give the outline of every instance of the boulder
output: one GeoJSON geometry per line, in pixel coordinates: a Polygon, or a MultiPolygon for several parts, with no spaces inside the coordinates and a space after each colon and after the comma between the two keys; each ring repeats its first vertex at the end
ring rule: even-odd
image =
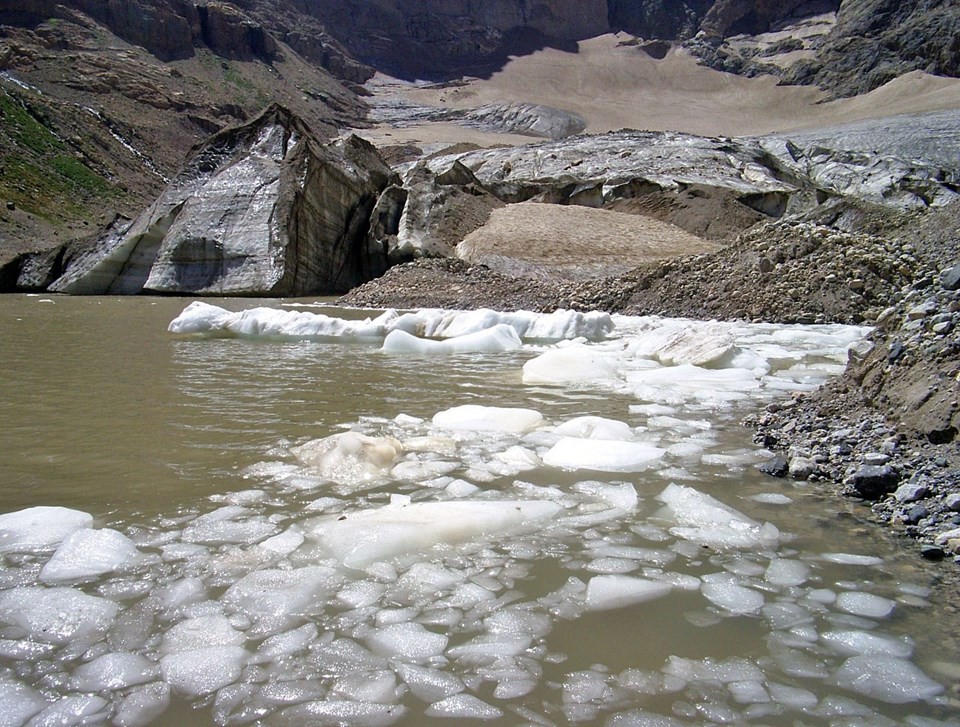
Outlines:
{"type": "Polygon", "coordinates": [[[386,249],[368,244],[369,218],[380,195],[396,178],[371,145],[354,136],[323,146],[304,122],[276,104],[248,124],[219,132],[193,153],[186,167],[149,208],[128,226],[108,231],[90,251],[70,262],[64,275],[50,287],[51,291],[78,294],[134,294],[145,292],[174,294],[287,296],[344,292],[386,269],[386,249]]]}

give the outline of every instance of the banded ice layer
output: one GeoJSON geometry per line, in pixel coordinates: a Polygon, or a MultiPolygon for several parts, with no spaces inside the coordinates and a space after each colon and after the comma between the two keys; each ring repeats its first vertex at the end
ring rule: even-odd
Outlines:
{"type": "Polygon", "coordinates": [[[808,551],[775,523],[791,499],[782,492],[743,492],[743,470],[767,455],[753,448],[732,449],[719,434],[735,408],[815,385],[842,366],[847,348],[865,331],[846,327],[780,327],[619,318],[603,340],[545,344],[553,335],[584,335],[583,329],[527,314],[387,314],[370,321],[321,324],[313,317],[227,313],[209,306],[191,306],[183,328],[209,335],[289,335],[275,331],[328,331],[378,342],[391,326],[412,336],[469,336],[506,326],[534,355],[520,385],[518,365],[509,385],[531,393],[525,406],[491,406],[474,396],[423,417],[361,418],[341,432],[277,446],[242,473],[244,488],[155,521],[99,526],[89,514],[63,508],[35,508],[0,516],[0,724],[164,724],[185,699],[214,724],[343,724],[361,727],[458,719],[523,724],[768,724],[957,725],[938,674],[923,671],[898,620],[904,609],[923,608],[924,589],[886,578],[882,559],[860,553],[808,551]],[[698,655],[719,642],[742,652],[690,658],[690,648],[671,649],[664,629],[694,632],[698,655]],[[591,642],[603,642],[606,623],[624,623],[613,655],[591,642]],[[570,626],[590,634],[575,656],[561,651],[570,626]],[[612,399],[603,417],[578,403],[612,399]],[[555,396],[551,384],[580,389],[569,397],[555,396]]]}

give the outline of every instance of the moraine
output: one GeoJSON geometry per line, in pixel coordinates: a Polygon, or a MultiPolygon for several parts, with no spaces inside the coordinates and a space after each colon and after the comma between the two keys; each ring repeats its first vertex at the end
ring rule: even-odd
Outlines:
{"type": "Polygon", "coordinates": [[[765,478],[754,469],[770,455],[752,444],[741,418],[837,374],[866,329],[842,326],[778,326],[593,315],[472,312],[363,313],[292,303],[222,300],[223,310],[172,299],[9,296],[0,300],[4,323],[1,454],[5,475],[0,514],[0,711],[6,723],[263,724],[419,725],[451,718],[496,724],[960,724],[952,683],[958,675],[950,618],[939,616],[928,578],[879,533],[859,527],[855,505],[825,501],[814,485],[765,478]]]}

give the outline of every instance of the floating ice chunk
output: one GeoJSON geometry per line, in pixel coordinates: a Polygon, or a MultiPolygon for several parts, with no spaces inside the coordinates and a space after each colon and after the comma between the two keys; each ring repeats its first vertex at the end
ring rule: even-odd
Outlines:
{"type": "Polygon", "coordinates": [[[785,495],[777,493],[762,493],[751,496],[747,499],[763,504],[776,505],[790,505],[793,501],[791,498],[785,495]]]}
{"type": "Polygon", "coordinates": [[[641,710],[632,710],[615,714],[604,723],[608,727],[689,727],[689,723],[669,716],[659,715],[641,710]]]}
{"type": "Polygon", "coordinates": [[[712,497],[689,487],[670,484],[656,498],[666,505],[671,515],[681,525],[670,528],[670,532],[678,537],[708,545],[716,549],[773,547],[779,542],[779,531],[769,523],[762,525],[712,497]]]}
{"type": "Polygon", "coordinates": [[[568,469],[583,469],[612,472],[635,472],[644,470],[662,458],[667,451],[646,443],[609,440],[581,439],[565,437],[544,454],[543,460],[546,465],[568,469]]]}
{"type": "Polygon", "coordinates": [[[675,656],[670,656],[662,669],[665,674],[677,677],[686,682],[699,681],[718,681],[725,684],[740,682],[762,682],[766,681],[764,674],[754,663],[741,657],[732,657],[722,661],[718,661],[709,657],[702,660],[688,659],[675,656]]]}
{"type": "Polygon", "coordinates": [[[269,538],[259,543],[256,547],[271,554],[281,556],[288,555],[301,546],[304,541],[305,536],[298,526],[294,525],[283,532],[269,538]]]}
{"type": "Polygon", "coordinates": [[[635,437],[632,429],[625,422],[594,416],[582,416],[567,421],[555,427],[554,432],[562,436],[583,439],[613,440],[632,441],[635,437]]]}
{"type": "Polygon", "coordinates": [[[397,681],[394,672],[387,670],[379,670],[371,672],[358,672],[344,676],[336,680],[331,687],[331,694],[360,702],[386,704],[391,704],[397,702],[399,698],[397,687],[397,681]]]}
{"type": "Polygon", "coordinates": [[[80,529],[67,536],[40,572],[39,580],[49,583],[81,579],[107,574],[127,567],[137,562],[142,557],[132,541],[120,532],[110,529],[93,530],[89,529],[80,529]]]}
{"type": "Polygon", "coordinates": [[[347,700],[326,699],[321,701],[315,701],[290,707],[280,712],[281,723],[292,725],[336,725],[340,727],[388,727],[404,717],[407,710],[403,705],[366,703],[347,700]]]}
{"type": "Polygon", "coordinates": [[[707,575],[701,588],[702,594],[710,601],[721,608],[735,614],[748,614],[757,612],[764,606],[765,600],[762,594],[752,589],[739,585],[732,579],[719,579],[710,581],[707,575]]]}
{"type": "Polygon", "coordinates": [[[14,726],[24,725],[28,719],[45,708],[48,704],[39,694],[27,686],[4,676],[0,676],[0,724],[14,726]]]}
{"type": "Polygon", "coordinates": [[[838,686],[887,703],[902,704],[933,698],[945,690],[942,685],[929,678],[917,667],[908,661],[885,655],[871,654],[853,656],[846,660],[833,676],[833,680],[838,686]]]}
{"type": "Polygon", "coordinates": [[[870,632],[853,630],[827,632],[821,635],[821,641],[843,656],[880,654],[900,658],[909,658],[913,652],[913,645],[908,640],[885,636],[870,632]]]}
{"type": "Polygon", "coordinates": [[[883,559],[879,557],[845,553],[825,553],[821,555],[821,559],[828,562],[846,565],[875,566],[883,564],[883,559]]]}
{"type": "Polygon", "coordinates": [[[95,692],[125,688],[151,681],[158,676],[157,665],[142,655],[122,652],[110,652],[76,668],[70,680],[70,687],[78,691],[95,692]]]}
{"type": "Polygon", "coordinates": [[[585,603],[587,611],[599,611],[617,609],[664,597],[672,590],[672,586],[668,583],[621,575],[602,575],[591,578],[588,582],[585,597],[585,603]]]}
{"type": "Polygon", "coordinates": [[[627,511],[634,511],[640,502],[634,485],[629,483],[613,484],[592,481],[576,483],[574,490],[588,495],[601,501],[612,507],[627,511]]]}
{"type": "Polygon", "coordinates": [[[480,500],[415,503],[403,506],[387,506],[318,521],[310,535],[347,566],[357,568],[404,553],[420,550],[441,543],[465,542],[481,535],[491,535],[513,529],[526,523],[549,517],[560,511],[562,507],[554,502],[535,500],[480,500]]]}
{"type": "Polygon", "coordinates": [[[22,586],[0,593],[0,621],[23,629],[29,638],[46,643],[61,644],[88,640],[99,636],[109,628],[119,609],[117,604],[107,599],[91,596],[69,587],[46,588],[35,586],[22,586]]]}
{"type": "Polygon", "coordinates": [[[727,687],[733,697],[735,702],[739,704],[762,704],[770,702],[770,696],[762,684],[757,681],[738,681],[727,684],[727,687]]]}
{"type": "Polygon", "coordinates": [[[180,334],[202,334],[210,336],[226,336],[265,337],[283,339],[294,339],[375,341],[386,336],[389,325],[398,318],[397,312],[388,310],[375,319],[349,320],[308,312],[279,310],[261,307],[238,312],[234,312],[196,300],[189,305],[168,326],[168,332],[180,334]]]}
{"type": "Polygon", "coordinates": [[[765,580],[775,586],[788,587],[801,585],[808,579],[810,572],[809,567],[799,561],[780,558],[776,558],[770,561],[765,573],[765,580]]]}
{"type": "Polygon", "coordinates": [[[161,658],[160,665],[164,680],[176,691],[191,696],[198,696],[211,693],[238,680],[249,656],[248,652],[239,646],[218,646],[174,653],[161,658]]]}
{"type": "Polygon", "coordinates": [[[60,543],[69,535],[78,530],[92,527],[93,517],[88,513],[61,507],[39,506],[0,515],[0,553],[24,553],[49,548],[60,543]]]}
{"type": "Polygon", "coordinates": [[[169,686],[163,683],[155,683],[133,691],[119,703],[113,722],[120,727],[145,727],[151,723],[168,709],[170,701],[170,691],[169,686]]]}
{"type": "Polygon", "coordinates": [[[507,607],[494,612],[484,620],[484,625],[489,633],[517,634],[527,636],[531,638],[544,637],[550,632],[552,625],[550,618],[545,614],[523,609],[507,607]]]}
{"type": "Polygon", "coordinates": [[[399,441],[390,437],[376,438],[350,431],[308,442],[291,450],[293,454],[310,467],[314,468],[325,478],[340,484],[355,485],[386,474],[402,451],[402,446],[399,441]]]}
{"type": "Polygon", "coordinates": [[[796,687],[771,682],[767,685],[773,702],[784,706],[794,710],[807,710],[815,708],[819,701],[817,696],[808,690],[796,687]]]}
{"type": "Polygon", "coordinates": [[[430,705],[425,711],[426,716],[434,717],[487,720],[498,719],[505,715],[501,710],[471,695],[465,694],[457,694],[430,705]]]}
{"type": "Polygon", "coordinates": [[[452,674],[446,672],[401,662],[396,665],[396,672],[415,696],[423,701],[432,703],[465,691],[465,685],[459,678],[452,674]]]}
{"type": "Polygon", "coordinates": [[[872,594],[857,592],[844,592],[838,595],[835,605],[838,609],[847,613],[870,618],[887,618],[893,611],[896,605],[894,601],[872,594]]]}
{"type": "Polygon", "coordinates": [[[618,360],[608,352],[580,343],[575,343],[550,349],[523,364],[522,379],[524,384],[533,385],[537,384],[558,385],[581,383],[591,383],[606,380],[616,380],[618,376],[618,360]]]}
{"type": "Polygon", "coordinates": [[[486,663],[493,659],[517,656],[525,651],[530,647],[532,640],[531,636],[505,633],[497,633],[478,636],[463,644],[449,648],[447,652],[448,658],[473,662],[486,663]]]}
{"type": "Polygon", "coordinates": [[[333,568],[322,566],[310,566],[291,570],[267,569],[254,571],[243,577],[228,589],[222,598],[222,602],[239,610],[254,622],[254,633],[264,636],[272,634],[293,626],[322,607],[323,599],[330,598],[343,582],[342,576],[333,568]]]}
{"type": "Polygon", "coordinates": [[[438,412],[433,418],[433,424],[440,428],[457,431],[477,431],[521,434],[531,431],[541,425],[543,418],[539,412],[530,409],[493,407],[476,405],[464,405],[438,412]]]}
{"type": "Polygon", "coordinates": [[[161,647],[161,653],[169,654],[216,646],[238,646],[244,644],[246,637],[243,633],[233,628],[229,620],[225,616],[209,615],[186,619],[178,623],[165,632],[161,647]]]}
{"type": "Polygon", "coordinates": [[[725,358],[730,358],[735,351],[734,340],[727,326],[716,324],[694,324],[678,321],[665,322],[660,327],[649,330],[631,340],[631,352],[636,356],[654,358],[665,366],[674,366],[682,364],[701,366],[718,363],[725,358]]]}
{"type": "Polygon", "coordinates": [[[80,725],[101,723],[106,720],[108,703],[104,698],[94,695],[70,695],[62,698],[45,709],[30,720],[30,727],[43,727],[54,725],[68,727],[80,725]]]}
{"type": "Polygon", "coordinates": [[[298,628],[271,636],[263,641],[257,650],[256,654],[251,658],[251,663],[259,663],[271,661],[297,653],[307,648],[318,637],[318,629],[315,623],[308,623],[298,628]]]}
{"type": "Polygon", "coordinates": [[[444,653],[448,642],[448,636],[427,630],[421,623],[398,623],[383,627],[371,633],[367,640],[368,645],[375,654],[390,658],[398,658],[406,661],[419,662],[444,653]]]}
{"type": "Polygon", "coordinates": [[[418,482],[436,478],[447,474],[458,468],[459,464],[454,462],[427,460],[408,460],[395,465],[390,472],[391,477],[398,480],[404,480],[418,482]]]}
{"type": "Polygon", "coordinates": [[[499,312],[488,309],[461,311],[427,309],[403,315],[389,325],[392,329],[432,338],[447,338],[461,336],[501,325],[511,326],[520,338],[527,339],[557,341],[582,337],[591,340],[601,340],[614,329],[614,322],[609,314],[595,311],[584,313],[568,310],[558,310],[548,314],[540,314],[528,311],[499,312]]]}
{"type": "Polygon", "coordinates": [[[503,324],[499,324],[487,329],[439,341],[417,337],[401,330],[393,330],[386,336],[382,348],[384,352],[426,355],[443,355],[467,353],[492,353],[518,350],[523,344],[513,327],[503,324]]]}
{"type": "Polygon", "coordinates": [[[323,642],[316,645],[311,651],[312,660],[316,669],[333,676],[340,676],[360,670],[371,671],[382,669],[387,666],[387,660],[383,657],[375,654],[351,639],[345,638],[340,638],[328,643],[323,642]]]}

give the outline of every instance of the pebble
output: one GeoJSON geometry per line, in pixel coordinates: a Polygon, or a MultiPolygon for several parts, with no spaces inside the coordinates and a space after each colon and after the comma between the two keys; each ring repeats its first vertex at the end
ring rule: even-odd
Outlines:
{"type": "Polygon", "coordinates": [[[849,483],[860,498],[875,500],[892,491],[897,487],[900,477],[896,471],[889,465],[878,466],[874,465],[862,465],[851,477],[849,483]]]}
{"type": "Polygon", "coordinates": [[[912,483],[908,482],[900,485],[894,493],[894,497],[898,502],[905,503],[912,503],[925,498],[929,495],[929,490],[927,486],[920,484],[912,483]]]}

